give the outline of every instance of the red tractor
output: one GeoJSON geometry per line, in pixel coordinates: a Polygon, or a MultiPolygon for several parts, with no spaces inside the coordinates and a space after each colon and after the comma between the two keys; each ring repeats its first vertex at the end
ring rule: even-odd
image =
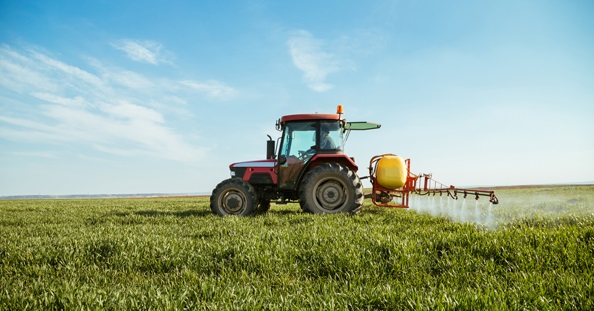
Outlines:
{"type": "Polygon", "coordinates": [[[348,122],[344,119],[342,106],[338,105],[336,114],[300,114],[283,116],[276,124],[277,128],[282,134],[278,141],[278,156],[275,151],[275,143],[270,136],[267,145],[267,158],[263,160],[233,163],[229,166],[231,177],[218,184],[210,196],[210,205],[212,212],[218,215],[251,215],[258,211],[264,212],[270,209],[271,200],[281,204],[291,201],[298,201],[303,211],[316,214],[335,213],[357,213],[361,208],[364,199],[363,186],[357,174],[358,168],[353,159],[344,153],[344,144],[351,130],[366,130],[380,128],[379,124],[364,122],[348,122]]]}

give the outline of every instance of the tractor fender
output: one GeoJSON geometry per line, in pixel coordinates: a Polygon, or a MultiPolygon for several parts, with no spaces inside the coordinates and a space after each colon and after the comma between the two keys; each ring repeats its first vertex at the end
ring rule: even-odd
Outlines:
{"type": "Polygon", "coordinates": [[[312,169],[324,163],[337,163],[343,166],[348,168],[355,173],[358,171],[358,166],[353,160],[345,154],[317,154],[308,161],[305,168],[301,170],[301,172],[298,178],[298,185],[300,185],[305,175],[312,169]]]}
{"type": "Polygon", "coordinates": [[[353,159],[349,157],[345,154],[317,154],[309,161],[308,170],[322,163],[338,163],[348,168],[354,172],[358,172],[358,166],[353,159]]]}

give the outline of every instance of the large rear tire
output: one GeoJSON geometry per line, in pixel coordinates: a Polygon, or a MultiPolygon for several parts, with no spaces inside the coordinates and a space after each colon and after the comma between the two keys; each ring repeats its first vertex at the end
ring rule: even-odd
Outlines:
{"type": "Polygon", "coordinates": [[[299,197],[299,202],[303,211],[316,214],[353,213],[358,213],[361,209],[364,198],[363,191],[363,186],[357,175],[349,168],[336,163],[324,163],[314,168],[306,174],[301,187],[299,197]]]}
{"type": "Polygon", "coordinates": [[[245,216],[249,216],[254,214],[256,210],[258,202],[256,192],[252,185],[238,178],[230,178],[219,183],[213,191],[210,200],[210,206],[213,213],[220,216],[234,215],[245,216]]]}

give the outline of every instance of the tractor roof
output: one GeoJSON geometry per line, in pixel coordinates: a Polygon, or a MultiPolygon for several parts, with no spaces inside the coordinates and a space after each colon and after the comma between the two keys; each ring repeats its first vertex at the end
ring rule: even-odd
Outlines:
{"type": "Polygon", "coordinates": [[[320,120],[330,120],[330,121],[334,120],[339,121],[337,120],[342,120],[342,118],[340,114],[295,114],[293,115],[287,115],[282,117],[281,120],[282,123],[286,122],[295,121],[320,120]]]}
{"type": "MultiPolygon", "coordinates": [[[[332,121],[345,121],[341,114],[296,114],[292,115],[286,115],[281,118],[281,123],[296,121],[311,121],[315,120],[332,121]]],[[[378,129],[382,125],[375,123],[363,121],[358,121],[356,122],[346,122],[344,126],[345,130],[365,130],[378,129]]]]}

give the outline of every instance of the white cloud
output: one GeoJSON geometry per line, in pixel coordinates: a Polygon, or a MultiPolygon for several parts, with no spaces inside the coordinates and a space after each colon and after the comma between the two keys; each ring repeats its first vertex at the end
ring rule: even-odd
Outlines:
{"type": "Polygon", "coordinates": [[[128,70],[115,67],[110,67],[105,65],[100,61],[94,58],[87,58],[89,65],[98,72],[98,76],[107,84],[114,88],[121,87],[125,89],[142,89],[146,90],[156,88],[155,84],[159,84],[144,76],[135,72],[128,70]]]}
{"type": "Polygon", "coordinates": [[[8,154],[14,155],[20,157],[28,157],[47,158],[51,158],[53,159],[58,158],[58,154],[56,152],[52,151],[33,151],[31,152],[11,152],[8,154]]]}
{"type": "Polygon", "coordinates": [[[85,102],[84,98],[80,96],[76,96],[73,98],[64,97],[56,95],[51,93],[41,92],[34,92],[30,95],[37,98],[47,102],[64,105],[65,106],[73,106],[80,107],[84,106],[86,102],[85,102]]]}
{"type": "Polygon", "coordinates": [[[342,60],[337,56],[328,52],[324,51],[325,45],[324,41],[313,37],[309,32],[302,30],[293,32],[287,43],[293,63],[297,68],[303,72],[303,79],[306,85],[314,91],[321,92],[331,89],[332,85],[326,82],[326,78],[330,74],[347,68],[346,62],[342,60]]]}
{"type": "Polygon", "coordinates": [[[88,72],[77,67],[66,64],[60,61],[56,60],[38,52],[34,51],[30,51],[33,58],[38,60],[41,62],[42,68],[59,73],[63,75],[71,80],[77,80],[85,83],[93,87],[102,87],[103,83],[100,78],[88,72]]]}
{"type": "Polygon", "coordinates": [[[128,119],[137,122],[145,122],[164,123],[164,120],[161,114],[156,111],[152,109],[137,105],[128,103],[122,103],[116,104],[104,105],[101,109],[109,115],[115,117],[128,119]]]}
{"type": "Polygon", "coordinates": [[[144,41],[127,39],[123,39],[113,43],[112,46],[116,48],[125,52],[129,58],[135,61],[139,62],[143,62],[151,64],[156,65],[160,63],[169,63],[170,61],[165,57],[165,53],[162,52],[163,47],[160,43],[153,41],[146,40],[144,41]]]}
{"type": "Polygon", "coordinates": [[[40,71],[33,59],[24,56],[18,53],[7,46],[3,46],[0,50],[0,85],[18,92],[22,92],[33,87],[39,90],[52,91],[56,91],[59,87],[60,83],[46,77],[44,73],[40,71]]]}
{"type": "Polygon", "coordinates": [[[202,81],[198,81],[187,80],[179,82],[183,85],[199,92],[204,93],[210,97],[217,98],[226,99],[230,99],[236,94],[236,90],[234,88],[230,87],[219,81],[214,80],[202,81]]]}
{"type": "Polygon", "coordinates": [[[122,86],[134,89],[146,89],[154,87],[154,83],[153,83],[148,79],[136,73],[125,70],[120,71],[116,71],[110,74],[110,73],[107,74],[110,79],[114,82],[122,86]]]}
{"type": "Polygon", "coordinates": [[[20,93],[44,93],[48,94],[81,93],[88,93],[94,90],[104,90],[107,86],[105,82],[99,77],[87,71],[52,58],[30,48],[24,50],[20,52],[11,49],[10,47],[4,46],[0,51],[0,85],[20,93]]]}
{"type": "MultiPolygon", "coordinates": [[[[3,98],[9,98],[11,106],[20,108],[7,110],[7,114],[0,116],[0,137],[9,140],[39,144],[66,143],[70,145],[83,145],[100,151],[118,155],[142,155],[179,161],[195,162],[204,156],[207,149],[189,141],[191,137],[169,124],[166,117],[154,107],[148,107],[147,103],[156,102],[179,106],[187,101],[179,97],[171,86],[179,82],[161,79],[157,81],[131,71],[103,67],[97,62],[91,62],[89,67],[98,69],[98,74],[68,64],[44,54],[30,50],[17,51],[5,46],[0,49],[0,76],[13,78],[0,80],[0,90],[3,98]]],[[[234,90],[219,82],[204,84],[211,86],[209,96],[230,93],[234,90]]]]}

